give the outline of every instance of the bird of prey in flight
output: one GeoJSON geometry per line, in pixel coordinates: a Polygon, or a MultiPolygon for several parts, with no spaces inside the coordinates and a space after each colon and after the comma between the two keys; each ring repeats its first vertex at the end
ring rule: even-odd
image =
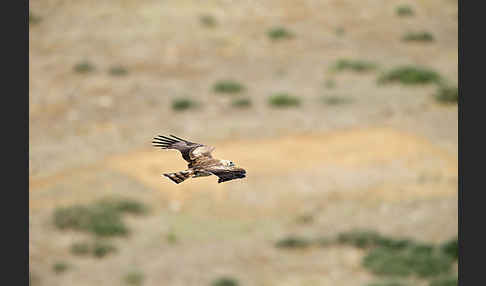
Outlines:
{"type": "Polygon", "coordinates": [[[212,157],[211,152],[216,148],[188,141],[172,135],[169,137],[159,135],[154,137],[152,142],[153,146],[162,148],[163,149],[174,149],[180,151],[184,160],[188,161],[188,169],[173,173],[168,173],[162,174],[177,184],[181,183],[190,177],[194,178],[215,175],[219,178],[217,183],[220,183],[235,179],[244,178],[246,177],[246,172],[244,169],[236,167],[232,161],[216,159],[212,157]]]}

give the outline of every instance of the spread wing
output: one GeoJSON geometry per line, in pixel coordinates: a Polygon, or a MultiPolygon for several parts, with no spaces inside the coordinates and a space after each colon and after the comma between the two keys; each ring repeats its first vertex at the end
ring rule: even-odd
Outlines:
{"type": "Polygon", "coordinates": [[[208,146],[198,143],[191,142],[173,135],[169,137],[159,135],[154,137],[152,142],[153,146],[162,148],[163,149],[175,149],[181,152],[182,156],[187,162],[191,163],[198,158],[205,157],[212,158],[211,153],[215,148],[211,146],[208,146]]]}
{"type": "Polygon", "coordinates": [[[205,170],[215,175],[219,178],[217,183],[220,183],[231,180],[235,179],[244,178],[246,177],[246,172],[244,169],[240,168],[231,167],[219,166],[214,166],[210,167],[205,169],[205,170]]]}

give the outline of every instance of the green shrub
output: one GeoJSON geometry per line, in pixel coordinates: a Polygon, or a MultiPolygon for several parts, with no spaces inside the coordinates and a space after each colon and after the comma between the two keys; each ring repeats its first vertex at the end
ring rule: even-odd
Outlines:
{"type": "Polygon", "coordinates": [[[377,248],[368,253],[364,258],[362,262],[364,267],[366,268],[376,275],[383,275],[406,276],[412,274],[412,269],[407,257],[396,253],[385,248],[377,248]]]}
{"type": "Polygon", "coordinates": [[[93,207],[91,211],[89,224],[87,225],[87,229],[98,236],[119,236],[128,234],[128,229],[122,220],[119,213],[113,209],[100,207],[93,207]]]}
{"type": "Polygon", "coordinates": [[[36,15],[30,11],[29,12],[29,25],[34,25],[40,23],[42,20],[42,18],[36,15]]]}
{"type": "Polygon", "coordinates": [[[458,259],[458,239],[457,237],[448,241],[441,245],[441,250],[447,255],[453,259],[456,260],[458,259]]]}
{"type": "Polygon", "coordinates": [[[395,82],[407,85],[417,85],[433,83],[441,83],[441,76],[436,72],[428,68],[423,67],[411,66],[402,66],[393,69],[381,75],[378,79],[379,84],[391,83],[395,83],[395,82]]]}
{"type": "Polygon", "coordinates": [[[290,236],[276,242],[275,246],[279,248],[304,248],[310,246],[311,242],[307,239],[303,237],[295,236],[290,236]]]}
{"type": "Polygon", "coordinates": [[[116,252],[117,250],[117,248],[113,245],[107,242],[101,241],[95,241],[95,243],[93,245],[92,252],[95,257],[100,258],[104,257],[105,256],[110,253],[116,252]]]}
{"type": "Polygon", "coordinates": [[[308,224],[313,222],[314,221],[314,217],[312,215],[308,214],[304,214],[302,215],[301,215],[296,218],[296,222],[302,224],[308,224]]]}
{"type": "Polygon", "coordinates": [[[148,210],[146,206],[142,203],[138,201],[128,198],[106,198],[99,201],[98,205],[105,208],[109,208],[116,212],[128,213],[135,214],[145,214],[148,210]]]}
{"type": "Polygon", "coordinates": [[[332,68],[332,70],[340,71],[347,70],[351,70],[357,72],[364,72],[376,69],[377,65],[374,63],[367,61],[359,60],[343,59],[339,59],[332,68]]]}
{"type": "Polygon", "coordinates": [[[269,104],[276,107],[295,107],[300,105],[300,99],[297,97],[290,95],[286,93],[277,93],[269,97],[269,104]]]}
{"type": "Polygon", "coordinates": [[[345,33],[345,32],[344,28],[340,27],[337,27],[335,30],[335,34],[340,37],[341,35],[342,37],[345,33]]]}
{"type": "Polygon", "coordinates": [[[173,232],[169,232],[167,235],[167,240],[169,244],[173,244],[177,243],[178,239],[175,233],[173,232]]]}
{"type": "Polygon", "coordinates": [[[220,277],[212,282],[211,285],[212,286],[238,286],[239,284],[237,280],[231,277],[220,277]]]}
{"type": "Polygon", "coordinates": [[[413,10],[410,6],[406,5],[401,5],[396,8],[396,14],[399,16],[412,16],[414,15],[414,11],[413,10]]]}
{"type": "Polygon", "coordinates": [[[213,85],[213,91],[219,93],[221,93],[232,94],[241,92],[245,90],[245,87],[241,84],[233,80],[227,79],[225,80],[221,80],[217,82],[213,85]]]}
{"type": "Polygon", "coordinates": [[[414,275],[422,278],[436,276],[450,272],[454,259],[448,254],[444,253],[444,247],[440,248],[430,244],[415,242],[413,240],[402,238],[397,239],[384,236],[374,231],[368,230],[354,230],[339,234],[337,238],[339,243],[352,245],[361,248],[368,248],[369,252],[362,260],[362,265],[376,275],[395,276],[405,276],[414,275]]]}
{"type": "Polygon", "coordinates": [[[396,239],[388,237],[382,235],[377,232],[369,230],[354,230],[346,232],[340,233],[338,236],[338,242],[354,246],[360,248],[379,247],[383,247],[389,249],[403,249],[414,245],[414,242],[408,239],[396,239]]]}
{"type": "Polygon", "coordinates": [[[273,27],[267,31],[267,35],[270,39],[275,40],[286,39],[291,38],[295,35],[283,27],[273,27]]]}
{"type": "Polygon", "coordinates": [[[91,250],[91,247],[89,243],[85,242],[76,242],[71,245],[71,253],[73,253],[75,255],[84,255],[88,254],[91,250]]]}
{"type": "Polygon", "coordinates": [[[443,103],[449,104],[450,103],[457,103],[458,101],[458,91],[457,87],[455,87],[444,85],[440,85],[435,95],[435,98],[438,102],[443,103]]]}
{"type": "Polygon", "coordinates": [[[62,229],[87,229],[89,224],[91,220],[91,213],[89,208],[84,206],[79,205],[75,205],[75,206],[63,208],[56,209],[54,216],[54,223],[57,228],[62,229]]]}
{"type": "Polygon", "coordinates": [[[377,246],[380,246],[385,248],[398,250],[414,246],[415,244],[416,243],[409,239],[393,239],[388,237],[384,237],[382,236],[378,239],[377,244],[377,246]]]}
{"type": "Polygon", "coordinates": [[[77,205],[56,209],[54,213],[54,225],[61,230],[70,229],[81,231],[90,232],[98,236],[114,236],[125,235],[128,233],[128,229],[121,219],[121,213],[126,212],[139,214],[145,212],[145,207],[141,204],[132,200],[126,199],[104,199],[87,206],[77,205]]]}
{"type": "Polygon", "coordinates": [[[236,98],[238,99],[234,99],[231,103],[232,106],[238,108],[247,108],[251,106],[251,100],[248,98],[236,98]]]}
{"type": "Polygon", "coordinates": [[[70,265],[65,262],[58,262],[53,265],[53,270],[56,274],[60,274],[68,270],[69,266],[70,265]]]}
{"type": "Polygon", "coordinates": [[[453,260],[448,256],[439,251],[434,250],[430,251],[428,248],[416,247],[408,247],[400,250],[383,247],[378,247],[371,250],[363,259],[363,266],[376,275],[404,276],[415,275],[422,277],[429,277],[436,276],[450,272],[453,260]]]}
{"type": "Polygon", "coordinates": [[[97,258],[101,258],[112,252],[116,252],[116,247],[107,241],[96,240],[92,243],[84,242],[80,242],[72,244],[71,248],[71,252],[75,255],[85,255],[89,254],[97,258]]]}
{"type": "Polygon", "coordinates": [[[420,31],[422,32],[409,32],[404,35],[402,39],[404,41],[413,41],[426,42],[430,42],[434,41],[434,38],[432,34],[428,32],[424,31],[420,31]]]}
{"type": "Polygon", "coordinates": [[[330,79],[326,80],[324,84],[326,88],[331,89],[335,88],[336,86],[336,82],[334,80],[330,79]]]}
{"type": "Polygon", "coordinates": [[[320,98],[325,104],[330,105],[338,105],[347,104],[352,102],[352,100],[351,98],[336,96],[324,96],[320,98]]]}
{"type": "Polygon", "coordinates": [[[203,26],[213,28],[211,27],[215,27],[217,24],[216,19],[211,15],[201,15],[200,18],[200,22],[203,26]]]}
{"type": "Polygon", "coordinates": [[[447,277],[443,277],[432,280],[429,284],[429,286],[457,286],[458,284],[458,278],[455,276],[449,276],[447,277]]]}
{"type": "Polygon", "coordinates": [[[114,66],[110,68],[109,73],[114,76],[124,76],[128,74],[128,71],[125,67],[121,66],[114,66]]]}
{"type": "Polygon", "coordinates": [[[127,285],[131,285],[138,286],[142,285],[144,280],[144,274],[138,271],[133,271],[131,272],[130,272],[123,277],[123,282],[127,285]]]}
{"type": "Polygon", "coordinates": [[[188,98],[177,98],[172,100],[172,109],[176,111],[183,111],[196,108],[198,105],[197,103],[192,100],[188,98]]]}
{"type": "Polygon", "coordinates": [[[352,230],[354,231],[344,232],[339,234],[337,239],[338,243],[350,245],[360,248],[364,248],[378,245],[378,241],[382,238],[378,233],[374,231],[364,230],[352,230]]]}
{"type": "Polygon", "coordinates": [[[95,66],[90,62],[86,60],[85,60],[78,63],[74,66],[73,70],[78,73],[89,73],[95,70],[95,66]]]}

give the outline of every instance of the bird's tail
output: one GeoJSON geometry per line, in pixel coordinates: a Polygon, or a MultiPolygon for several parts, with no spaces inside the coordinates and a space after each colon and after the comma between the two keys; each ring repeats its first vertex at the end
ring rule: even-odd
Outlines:
{"type": "Polygon", "coordinates": [[[187,171],[182,171],[173,173],[168,173],[162,174],[167,177],[177,184],[181,183],[187,179],[191,176],[191,173],[187,171]]]}

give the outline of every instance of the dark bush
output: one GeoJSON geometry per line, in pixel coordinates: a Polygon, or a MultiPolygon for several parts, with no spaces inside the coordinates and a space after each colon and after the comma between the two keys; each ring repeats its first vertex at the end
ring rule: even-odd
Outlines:
{"type": "Polygon", "coordinates": [[[301,215],[296,218],[296,222],[302,224],[308,224],[313,222],[314,221],[314,217],[310,214],[305,214],[301,215]]]}
{"type": "Polygon", "coordinates": [[[352,102],[353,101],[351,98],[339,96],[322,96],[321,99],[325,104],[330,105],[339,105],[348,104],[352,102]]]}
{"type": "Polygon", "coordinates": [[[201,15],[200,18],[200,22],[203,26],[212,28],[213,26],[214,28],[217,24],[217,22],[215,18],[211,15],[201,15]]]}
{"type": "Polygon", "coordinates": [[[353,231],[344,232],[338,235],[338,242],[350,245],[361,248],[380,247],[397,250],[406,248],[415,245],[413,241],[409,239],[402,239],[404,238],[397,239],[389,237],[384,236],[375,231],[369,230],[351,230],[353,231]]]}
{"type": "Polygon", "coordinates": [[[139,286],[143,284],[144,280],[144,274],[138,271],[132,271],[125,275],[123,279],[124,283],[127,285],[139,286]]]}
{"type": "Polygon", "coordinates": [[[96,207],[92,209],[91,218],[88,226],[88,230],[99,236],[116,236],[125,235],[128,233],[128,229],[122,220],[119,213],[109,208],[96,207]]]}
{"type": "Polygon", "coordinates": [[[95,66],[90,62],[86,60],[83,61],[78,63],[74,66],[73,70],[78,73],[87,73],[91,72],[95,70],[95,66]]]}
{"type": "Polygon", "coordinates": [[[176,234],[173,232],[169,232],[167,235],[167,240],[169,244],[173,244],[177,243],[178,239],[176,234]]]}
{"type": "Polygon", "coordinates": [[[236,98],[238,99],[234,99],[231,103],[232,106],[238,108],[247,108],[251,106],[251,100],[248,98],[236,98]]]}
{"type": "Polygon", "coordinates": [[[238,286],[239,284],[237,280],[233,278],[229,277],[221,277],[215,280],[211,283],[211,286],[238,286]]]}
{"type": "Polygon", "coordinates": [[[457,103],[458,101],[458,91],[457,87],[448,86],[444,85],[440,85],[435,95],[435,97],[438,102],[448,104],[453,103],[457,103]]]}
{"type": "Polygon", "coordinates": [[[448,241],[441,245],[441,250],[447,255],[453,259],[456,260],[458,259],[458,241],[457,237],[448,241]]]}
{"type": "Polygon", "coordinates": [[[409,41],[426,42],[430,42],[434,41],[434,38],[432,34],[428,32],[424,31],[420,31],[422,32],[409,32],[404,35],[402,39],[404,41],[409,41]]]}
{"type": "Polygon", "coordinates": [[[410,6],[406,5],[401,5],[396,8],[396,14],[399,16],[412,16],[414,15],[414,11],[413,10],[410,6]]]}
{"type": "Polygon", "coordinates": [[[275,40],[286,39],[291,38],[295,35],[283,27],[275,27],[268,30],[267,35],[270,39],[275,40]]]}
{"type": "Polygon", "coordinates": [[[326,80],[324,84],[326,88],[331,89],[335,88],[336,87],[336,83],[335,80],[329,79],[327,80],[326,80]]]}
{"type": "Polygon", "coordinates": [[[217,82],[213,85],[213,91],[219,93],[233,94],[241,92],[245,90],[245,87],[241,84],[233,80],[227,79],[225,80],[221,80],[217,82]]]}
{"type": "Polygon", "coordinates": [[[352,230],[354,231],[345,232],[338,234],[338,242],[342,244],[346,244],[354,246],[360,248],[364,248],[378,245],[378,241],[382,238],[378,233],[374,231],[364,230],[352,230]]]}
{"type": "Polygon", "coordinates": [[[367,61],[359,60],[343,59],[339,59],[332,68],[332,70],[340,71],[349,70],[357,72],[363,72],[373,70],[377,68],[377,64],[367,61]]]}
{"type": "Polygon", "coordinates": [[[120,217],[123,212],[137,214],[145,213],[146,209],[141,203],[128,199],[104,199],[87,206],[77,205],[56,209],[54,213],[54,223],[57,228],[62,229],[69,229],[90,232],[98,236],[114,236],[125,235],[128,233],[128,229],[120,217]]]}
{"type": "Polygon", "coordinates": [[[124,76],[128,74],[128,71],[125,67],[121,66],[114,66],[110,68],[109,73],[114,76],[124,76]]]}
{"type": "Polygon", "coordinates": [[[29,12],[29,25],[34,25],[40,23],[42,20],[42,18],[30,11],[29,12]]]}
{"type": "Polygon", "coordinates": [[[63,208],[56,209],[54,216],[54,223],[58,229],[76,229],[83,230],[88,229],[91,219],[91,212],[89,208],[84,206],[76,205],[75,206],[63,208]]]}
{"type": "Polygon", "coordinates": [[[335,34],[340,37],[344,35],[345,33],[345,29],[342,27],[337,27],[335,30],[335,34]]]}
{"type": "Polygon", "coordinates": [[[95,241],[95,242],[93,245],[92,251],[94,256],[98,258],[101,258],[109,254],[110,253],[116,252],[117,250],[115,246],[107,242],[101,241],[95,241]]]}
{"type": "Polygon", "coordinates": [[[76,242],[71,245],[71,253],[73,253],[75,255],[84,255],[90,253],[91,249],[91,247],[89,243],[85,242],[76,242]]]}
{"type": "Polygon", "coordinates": [[[176,111],[183,111],[187,110],[192,109],[198,106],[197,103],[192,100],[188,98],[177,98],[172,101],[172,109],[176,111]]]}
{"type": "Polygon", "coordinates": [[[363,259],[363,266],[375,274],[378,275],[403,276],[416,275],[420,277],[429,277],[436,276],[450,272],[453,260],[449,256],[445,255],[441,252],[424,248],[411,247],[399,250],[383,247],[379,247],[371,250],[363,259]]]}
{"type": "Polygon", "coordinates": [[[438,73],[428,68],[412,66],[402,66],[391,70],[381,75],[378,79],[378,83],[382,84],[389,83],[395,83],[395,82],[407,85],[417,85],[433,83],[440,83],[441,77],[438,73]]]}
{"type": "Polygon", "coordinates": [[[69,269],[69,264],[65,262],[58,262],[53,265],[53,270],[56,274],[60,274],[65,272],[65,271],[69,269]]]}
{"type": "Polygon", "coordinates": [[[138,201],[132,199],[126,198],[108,198],[100,200],[97,204],[102,207],[111,209],[116,212],[128,213],[133,214],[145,214],[148,210],[146,206],[142,203],[138,201]]]}
{"type": "Polygon", "coordinates": [[[276,107],[296,107],[300,105],[300,99],[297,97],[290,95],[286,93],[277,93],[269,97],[269,104],[276,107]]]}
{"type": "Polygon", "coordinates": [[[302,237],[296,236],[290,236],[276,242],[275,246],[279,248],[304,248],[310,246],[311,242],[307,239],[302,237]]]}

